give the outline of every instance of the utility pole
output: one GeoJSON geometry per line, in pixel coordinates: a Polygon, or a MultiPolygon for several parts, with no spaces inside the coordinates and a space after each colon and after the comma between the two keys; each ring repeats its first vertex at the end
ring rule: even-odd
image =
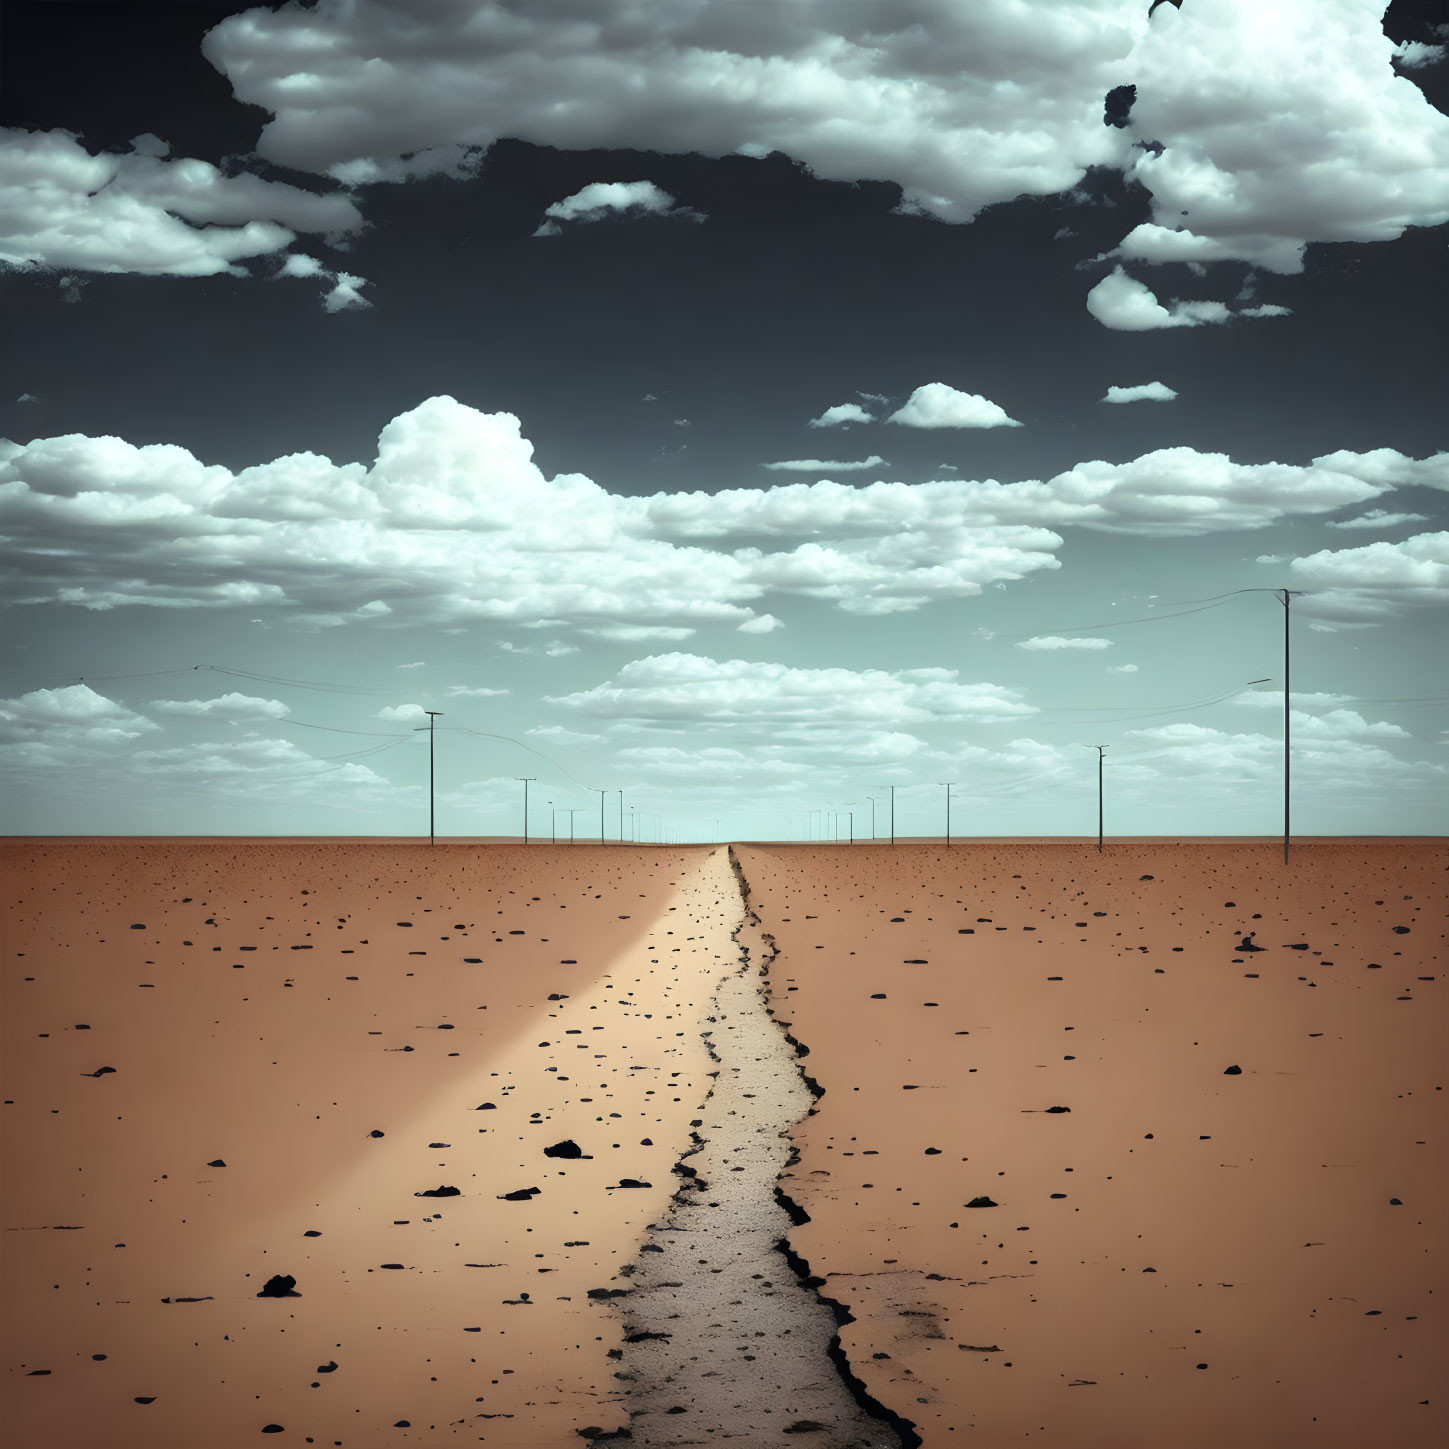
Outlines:
{"type": "Polygon", "coordinates": [[[867,797],[871,805],[871,838],[873,842],[876,838],[875,807],[876,802],[875,797],[867,797]]]}
{"type": "Polygon", "coordinates": [[[551,816],[551,843],[556,845],[557,841],[556,834],[556,819],[557,809],[552,807],[552,801],[545,801],[551,808],[550,812],[551,816]]]}
{"type": "Polygon", "coordinates": [[[1305,591],[1285,589],[1251,589],[1243,592],[1272,592],[1278,597],[1284,608],[1284,674],[1283,697],[1284,739],[1284,808],[1283,847],[1285,865],[1288,860],[1291,832],[1290,828],[1291,782],[1291,704],[1291,652],[1290,636],[1291,598],[1296,595],[1301,596],[1305,591]]]}
{"type": "Polygon", "coordinates": [[[876,788],[890,789],[890,842],[893,847],[895,842],[894,819],[894,792],[896,787],[893,785],[881,785],[876,788]]]}
{"type": "Polygon", "coordinates": [[[574,843],[574,821],[573,817],[578,813],[583,813],[581,809],[570,809],[562,813],[568,813],[570,817],[570,844],[574,843]]]}
{"type": "Polygon", "coordinates": [[[951,841],[950,810],[950,793],[953,786],[953,783],[939,782],[944,784],[946,791],[946,826],[945,844],[948,849],[951,841]]]}
{"type": "Polygon", "coordinates": [[[600,808],[600,841],[601,845],[605,843],[605,800],[607,791],[596,787],[592,787],[601,795],[600,808]]]}
{"type": "Polygon", "coordinates": [[[537,777],[513,777],[525,784],[524,799],[524,823],[523,842],[526,847],[529,838],[528,827],[528,786],[530,782],[536,780],[537,777]]]}
{"type": "Polygon", "coordinates": [[[849,830],[849,844],[853,845],[853,810],[848,812],[849,830]]]}
{"type": "Polygon", "coordinates": [[[435,844],[434,813],[434,734],[433,726],[435,718],[444,712],[428,710],[424,711],[429,717],[429,725],[425,727],[415,727],[419,730],[426,729],[429,734],[429,782],[430,808],[429,812],[430,826],[429,836],[431,845],[435,844]]]}
{"type": "Polygon", "coordinates": [[[1284,783],[1283,834],[1283,851],[1285,866],[1288,862],[1290,839],[1290,781],[1291,759],[1290,732],[1291,725],[1290,634],[1291,598],[1294,591],[1284,588],[1281,593],[1284,610],[1284,677],[1283,696],[1284,756],[1283,779],[1284,783]]]}
{"type": "Polygon", "coordinates": [[[1099,754],[1098,780],[1099,788],[1098,850],[1100,854],[1103,848],[1103,761],[1105,748],[1110,746],[1095,745],[1088,747],[1097,749],[1099,754]]]}
{"type": "Polygon", "coordinates": [[[635,842],[637,837],[635,807],[630,805],[629,810],[629,838],[631,842],[635,842]]]}
{"type": "Polygon", "coordinates": [[[616,792],[619,796],[619,835],[620,843],[624,842],[624,834],[623,799],[624,793],[621,789],[616,792]]]}

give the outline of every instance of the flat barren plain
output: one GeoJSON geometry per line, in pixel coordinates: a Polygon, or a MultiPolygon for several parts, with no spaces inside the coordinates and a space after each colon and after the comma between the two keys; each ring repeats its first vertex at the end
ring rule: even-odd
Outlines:
{"type": "Polygon", "coordinates": [[[1446,1313],[1446,844],[1440,840],[1360,840],[1250,841],[1000,841],[702,846],[155,839],[5,841],[0,1441],[33,1449],[227,1449],[259,1440],[325,1445],[799,1444],[844,1449],[1038,1442],[1066,1449],[1436,1449],[1449,1440],[1446,1313]]]}

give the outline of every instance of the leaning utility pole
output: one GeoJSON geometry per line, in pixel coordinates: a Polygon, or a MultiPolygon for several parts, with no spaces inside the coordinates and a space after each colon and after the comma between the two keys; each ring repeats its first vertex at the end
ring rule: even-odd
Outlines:
{"type": "Polygon", "coordinates": [[[538,777],[513,777],[525,783],[524,800],[524,823],[523,842],[526,847],[529,839],[528,828],[528,784],[538,777]]]}
{"type": "Polygon", "coordinates": [[[423,712],[429,716],[429,725],[425,727],[415,727],[419,730],[426,729],[429,734],[429,759],[430,829],[429,833],[430,845],[435,844],[434,813],[434,732],[433,727],[435,718],[444,712],[427,710],[423,712]]]}

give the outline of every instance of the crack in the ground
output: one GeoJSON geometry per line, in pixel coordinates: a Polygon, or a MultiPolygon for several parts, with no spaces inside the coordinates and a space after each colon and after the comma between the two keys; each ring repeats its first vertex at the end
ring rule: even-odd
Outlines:
{"type": "Polygon", "coordinates": [[[822,1282],[786,1240],[789,1227],[809,1219],[780,1186],[779,1175],[799,1158],[787,1135],[824,1091],[799,1065],[807,1051],[768,1010],[765,977],[778,948],[765,932],[759,935],[769,952],[756,962],[740,934],[761,924],[733,848],[728,857],[745,911],[731,933],[741,959],[717,983],[701,1037],[714,1065],[713,1083],[691,1128],[691,1145],[673,1166],[680,1179],[663,1221],[653,1225],[636,1261],[619,1270],[631,1287],[590,1295],[616,1304],[624,1317],[624,1347],[612,1350],[631,1425],[610,1434],[587,1433],[593,1440],[667,1449],[734,1439],[761,1446],[788,1434],[822,1449],[913,1449],[922,1442],[910,1423],[870,1396],[841,1349],[840,1328],[853,1320],[846,1306],[820,1292],[822,1282]]]}

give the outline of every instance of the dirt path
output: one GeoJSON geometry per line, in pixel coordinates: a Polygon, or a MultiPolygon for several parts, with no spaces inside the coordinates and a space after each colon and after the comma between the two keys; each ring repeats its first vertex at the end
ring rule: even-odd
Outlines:
{"type": "Polygon", "coordinates": [[[837,1317],[782,1250],[792,1217],[776,1185],[791,1156],[788,1130],[811,1110],[813,1099],[795,1049],[766,1010],[763,971],[774,948],[748,905],[748,887],[731,850],[729,861],[741,885],[744,913],[733,935],[741,950],[740,969],[722,980],[708,1011],[706,1040],[717,1063],[717,1078],[694,1131],[696,1148],[675,1168],[683,1180],[666,1218],[651,1231],[618,1302],[626,1323],[621,1365],[634,1444],[660,1449],[737,1439],[755,1445],[794,1442],[830,1449],[897,1449],[917,1441],[907,1428],[904,1439],[858,1392],[837,1347],[837,1317]]]}

